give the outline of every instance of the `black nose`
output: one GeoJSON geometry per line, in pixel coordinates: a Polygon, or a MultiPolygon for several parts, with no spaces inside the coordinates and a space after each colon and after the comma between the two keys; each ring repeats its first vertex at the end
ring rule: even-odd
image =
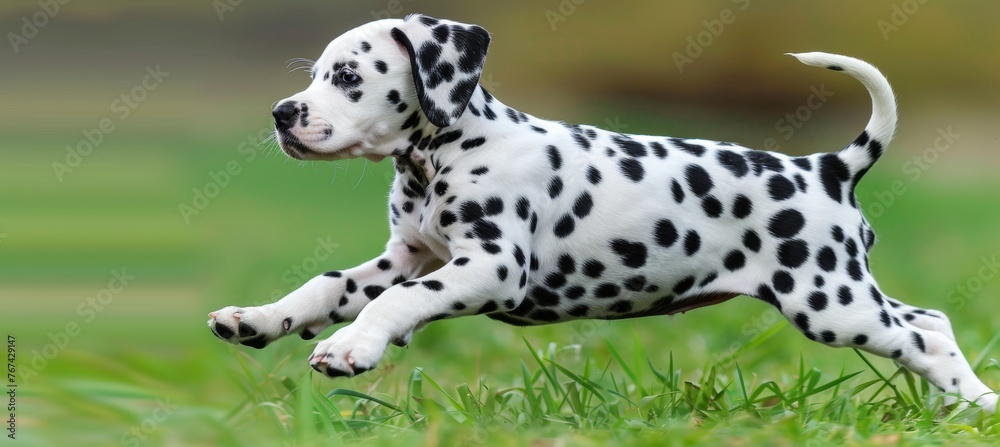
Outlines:
{"type": "Polygon", "coordinates": [[[293,125],[295,117],[299,114],[300,110],[295,101],[287,101],[280,104],[272,110],[272,115],[274,119],[276,127],[279,129],[287,129],[293,125]]]}

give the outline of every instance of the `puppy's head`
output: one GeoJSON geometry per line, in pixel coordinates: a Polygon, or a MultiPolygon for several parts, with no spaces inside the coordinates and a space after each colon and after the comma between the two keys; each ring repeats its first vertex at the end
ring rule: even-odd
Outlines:
{"type": "Polygon", "coordinates": [[[386,19],[368,23],[345,33],[332,41],[312,68],[310,85],[305,90],[279,102],[272,112],[281,149],[290,156],[302,160],[333,160],[354,157],[364,157],[375,160],[397,153],[405,152],[412,129],[428,122],[439,127],[448,127],[463,114],[478,84],[489,43],[489,34],[482,27],[411,14],[405,19],[386,19]]]}

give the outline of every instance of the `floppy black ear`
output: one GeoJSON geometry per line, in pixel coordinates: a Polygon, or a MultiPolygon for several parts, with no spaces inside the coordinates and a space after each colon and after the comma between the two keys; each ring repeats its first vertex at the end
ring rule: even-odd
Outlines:
{"type": "Polygon", "coordinates": [[[402,25],[392,29],[391,35],[406,51],[410,60],[413,79],[420,106],[430,122],[439,127],[449,126],[463,114],[479,82],[490,40],[489,33],[482,27],[414,14],[406,17],[402,25]]]}

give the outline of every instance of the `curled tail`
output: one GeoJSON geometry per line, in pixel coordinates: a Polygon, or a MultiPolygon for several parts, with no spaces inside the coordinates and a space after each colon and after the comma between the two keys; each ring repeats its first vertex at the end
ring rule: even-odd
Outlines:
{"type": "Polygon", "coordinates": [[[864,130],[853,142],[838,153],[856,179],[875,163],[882,154],[892,138],[896,127],[897,115],[894,94],[888,81],[875,67],[861,60],[845,56],[818,52],[790,54],[805,64],[847,73],[862,83],[870,93],[872,100],[872,115],[864,130]]]}

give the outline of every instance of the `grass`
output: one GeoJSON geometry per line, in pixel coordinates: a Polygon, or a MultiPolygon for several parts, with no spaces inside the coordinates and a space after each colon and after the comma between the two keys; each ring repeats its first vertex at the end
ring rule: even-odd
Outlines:
{"type": "MultiPolygon", "coordinates": [[[[384,244],[387,164],[296,164],[262,150],[250,161],[235,148],[264,124],[216,138],[171,137],[152,143],[125,127],[60,184],[48,164],[58,157],[45,142],[22,142],[25,150],[5,155],[0,172],[0,294],[5,297],[5,330],[18,339],[18,439],[26,445],[327,445],[345,443],[364,445],[686,445],[707,443],[731,445],[997,445],[997,417],[942,408],[924,382],[888,361],[807,341],[773,309],[756,300],[743,298],[680,316],[608,322],[588,321],[519,329],[476,317],[437,322],[416,335],[409,348],[391,347],[379,368],[353,379],[320,378],[304,363],[314,344],[288,337],[260,351],[218,343],[205,327],[206,312],[226,305],[263,303],[285,294],[312,274],[365,261],[384,244]],[[200,214],[186,224],[177,209],[231,159],[243,168],[200,214]],[[136,279],[89,315],[79,307],[102,295],[114,269],[123,269],[136,279]],[[316,241],[329,236],[329,249],[316,241]]],[[[886,291],[913,304],[942,309],[952,317],[959,342],[988,386],[1000,388],[995,347],[1000,308],[989,298],[999,285],[986,279],[979,290],[954,300],[953,290],[975,276],[983,258],[1000,252],[994,235],[1000,208],[993,177],[951,176],[945,157],[873,223],[881,239],[871,264],[886,291]]],[[[861,203],[870,203],[895,180],[908,178],[898,168],[908,154],[885,159],[862,182],[861,203]]],[[[72,141],[80,137],[68,134],[51,138],[72,141]]],[[[626,116],[640,127],[643,116],[626,116]]]]}

